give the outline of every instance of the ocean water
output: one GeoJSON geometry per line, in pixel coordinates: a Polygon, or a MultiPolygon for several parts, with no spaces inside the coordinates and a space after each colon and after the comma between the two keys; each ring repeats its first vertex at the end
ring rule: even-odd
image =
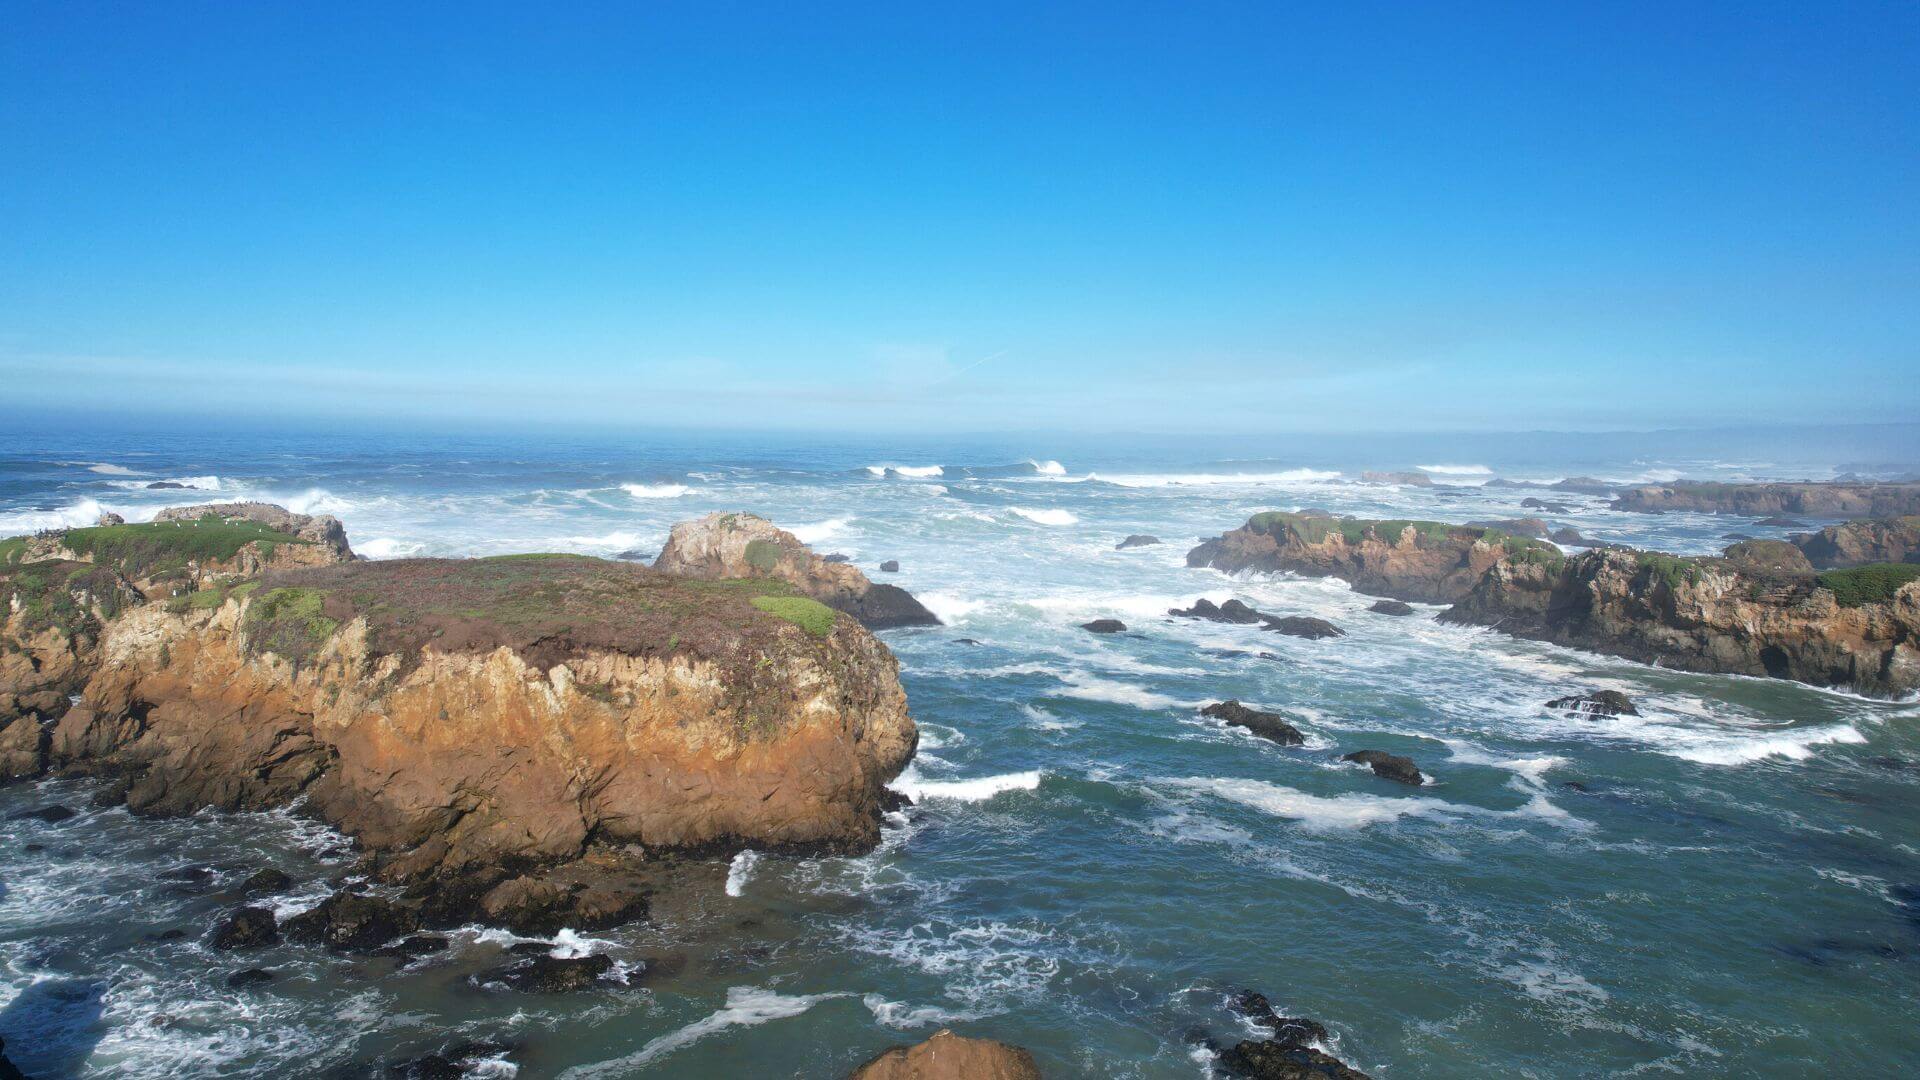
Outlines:
{"type": "Polygon", "coordinates": [[[1783,535],[1745,519],[1612,513],[1597,496],[1481,486],[1487,479],[1829,477],[1861,460],[1857,449],[1638,444],[1597,439],[1096,442],[979,440],[885,446],[793,439],[69,433],[0,436],[0,535],[214,499],[259,498],[344,519],[356,550],[374,558],[541,550],[652,556],[672,523],[714,510],[751,510],[917,594],[947,625],[888,632],[924,742],[899,786],[919,802],[866,857],[801,859],[754,853],[695,866],[646,925],[552,939],[553,950],[608,952],[620,977],[579,995],[529,996],[475,984],[515,939],[470,927],[447,953],[407,964],[288,948],[218,955],[200,940],[251,870],[276,865],[300,882],[284,910],[315,903],[353,861],[330,830],[293,812],[154,821],[90,807],[84,781],[0,788],[0,1037],[32,1077],[352,1076],[468,1040],[506,1047],[474,1058],[473,1076],[839,1076],[880,1049],[951,1027],[1028,1046],[1051,1077],[1206,1077],[1209,1056],[1182,1039],[1197,1024],[1227,1042],[1246,1031],[1220,1008],[1225,992],[1250,986],[1333,1031],[1332,1052],[1376,1077],[1899,1074],[1920,1054],[1920,706],[1761,680],[1670,672],[1434,622],[1378,616],[1339,581],[1227,576],[1183,565],[1191,544],[1273,507],[1462,521],[1521,516],[1526,496],[1566,504],[1546,518],[1595,538],[1683,552],[1717,551],[1728,532],[1783,535]],[[1202,596],[1330,619],[1349,636],[1318,642],[1164,616],[1202,596]],[[1285,713],[1309,738],[1285,750],[1197,715],[1196,707],[1229,696],[1285,713]],[[1550,698],[1603,687],[1628,692],[1645,716],[1571,720],[1542,708],[1550,698]],[[1337,758],[1369,746],[1411,755],[1435,783],[1401,788],[1337,758]],[[1358,485],[1362,469],[1420,467],[1445,486],[1423,489],[1358,485]],[[10,816],[50,802],[82,811],[57,825],[10,816]],[[256,965],[278,973],[267,986],[231,989],[226,975],[256,965]],[[1119,617],[1132,632],[1097,638],[1076,624],[1119,617]],[[1157,534],[1163,545],[1116,552],[1128,533],[1157,534]]]}

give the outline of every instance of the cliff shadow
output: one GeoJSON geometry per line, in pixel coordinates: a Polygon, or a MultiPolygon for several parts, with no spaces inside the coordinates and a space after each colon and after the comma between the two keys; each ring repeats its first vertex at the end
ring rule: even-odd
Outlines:
{"type": "Polygon", "coordinates": [[[89,1055],[106,1033],[103,1022],[105,981],[90,979],[49,979],[27,986],[0,1011],[0,1037],[5,1040],[5,1054],[15,1067],[32,1080],[63,1080],[80,1075],[89,1055]]]}

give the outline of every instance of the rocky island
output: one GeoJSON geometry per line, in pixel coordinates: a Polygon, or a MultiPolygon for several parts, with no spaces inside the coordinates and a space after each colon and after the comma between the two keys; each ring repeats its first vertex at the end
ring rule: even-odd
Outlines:
{"type": "Polygon", "coordinates": [[[1898,697],[1920,689],[1920,564],[1879,562],[1817,573],[1796,546],[1780,542],[1740,542],[1718,558],[1688,558],[1621,548],[1599,548],[1569,557],[1550,544],[1488,529],[1419,521],[1372,521],[1297,513],[1257,513],[1241,528],[1203,543],[1188,553],[1189,566],[1342,577],[1359,592],[1397,599],[1453,604],[1439,618],[1448,622],[1486,626],[1521,636],[1686,670],[1777,677],[1823,686],[1846,686],[1873,696],[1898,697]]]}
{"type": "MultiPolygon", "coordinates": [[[[918,740],[891,653],[860,624],[775,576],[709,580],[571,554],[360,562],[292,518],[267,524],[255,509],[224,519],[219,508],[190,520],[114,526],[7,543],[0,556],[0,596],[10,603],[0,667],[0,740],[8,776],[93,775],[112,778],[130,810],[153,815],[303,805],[359,842],[373,877],[407,889],[373,924],[391,929],[479,920],[528,929],[607,925],[644,911],[645,864],[666,854],[740,849],[860,851],[876,842],[885,784],[905,766],[918,740]]],[[[338,895],[322,921],[367,900],[338,895]]]]}
{"type": "Polygon", "coordinates": [[[1646,513],[1681,511],[1761,517],[1790,514],[1836,517],[1891,517],[1920,514],[1920,484],[1821,482],[1779,483],[1733,483],[1683,480],[1670,483],[1633,487],[1616,493],[1610,509],[1646,513]]]}

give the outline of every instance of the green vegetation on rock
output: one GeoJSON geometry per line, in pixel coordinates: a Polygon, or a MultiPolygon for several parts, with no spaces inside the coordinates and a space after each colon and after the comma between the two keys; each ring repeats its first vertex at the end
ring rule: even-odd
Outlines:
{"type": "Polygon", "coordinates": [[[747,544],[745,551],[745,559],[749,567],[762,574],[771,573],[777,565],[782,553],[779,545],[764,539],[754,539],[747,544]]]}
{"type": "Polygon", "coordinates": [[[1677,590],[1684,584],[1696,584],[1700,577],[1700,566],[1696,560],[1683,557],[1653,552],[1638,552],[1635,558],[1640,569],[1648,573],[1651,579],[1661,581],[1671,590],[1677,590]]]}
{"type": "Polygon", "coordinates": [[[834,610],[811,598],[799,596],[755,596],[751,602],[755,608],[793,623],[817,637],[824,637],[832,632],[836,616],[834,610]]]}
{"type": "Polygon", "coordinates": [[[1269,511],[1252,515],[1247,526],[1257,534],[1289,534],[1308,545],[1322,544],[1337,532],[1348,546],[1357,545],[1370,536],[1388,544],[1398,544],[1408,529],[1413,531],[1415,545],[1424,547],[1472,540],[1501,545],[1511,554],[1535,553],[1539,559],[1560,558],[1558,549],[1541,541],[1512,535],[1496,529],[1425,520],[1403,519],[1376,520],[1303,514],[1280,511],[1269,511]]]}
{"type": "Polygon", "coordinates": [[[1819,584],[1831,591],[1841,605],[1850,607],[1890,601],[1897,590],[1908,583],[1920,578],[1920,564],[1906,563],[1875,563],[1849,569],[1828,571],[1816,576],[1819,584]]]}
{"type": "Polygon", "coordinates": [[[52,561],[19,566],[0,575],[0,623],[16,610],[23,616],[23,628],[28,634],[55,627],[69,634],[91,622],[95,616],[107,619],[118,613],[127,597],[119,580],[111,570],[74,562],[52,561]]]}
{"type": "Polygon", "coordinates": [[[258,542],[263,557],[269,557],[275,545],[311,543],[249,521],[226,521],[210,517],[191,522],[160,522],[103,526],[68,530],[61,538],[62,545],[77,555],[86,556],[99,565],[113,567],[129,577],[150,577],[162,572],[183,569],[187,564],[231,560],[243,547],[258,542]]]}
{"type": "Polygon", "coordinates": [[[256,651],[276,653],[291,659],[303,659],[312,655],[338,629],[339,621],[324,614],[326,594],[317,588],[270,588],[253,600],[247,611],[247,623],[250,641],[256,651]]]}
{"type": "Polygon", "coordinates": [[[23,536],[0,539],[0,566],[8,566],[18,564],[24,558],[28,543],[28,538],[23,536]]]}

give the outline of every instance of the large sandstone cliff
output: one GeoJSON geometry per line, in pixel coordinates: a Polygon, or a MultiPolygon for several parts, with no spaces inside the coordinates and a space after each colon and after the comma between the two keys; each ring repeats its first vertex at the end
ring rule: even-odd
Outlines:
{"type": "Polygon", "coordinates": [[[1251,570],[1344,578],[1358,591],[1408,601],[1446,603],[1465,595],[1492,565],[1512,557],[1558,557],[1558,548],[1493,529],[1422,521],[1368,521],[1315,514],[1276,512],[1256,513],[1245,525],[1193,548],[1186,559],[1189,566],[1210,566],[1229,573],[1251,570]]]}
{"type": "Polygon", "coordinates": [[[860,570],[844,562],[831,562],[811,552],[798,538],[756,515],[741,513],[714,513],[698,520],[676,525],[653,567],[673,575],[706,579],[767,578],[785,581],[809,597],[852,616],[871,629],[916,625],[937,625],[939,620],[907,592],[895,586],[872,583],[860,570]]]}
{"type": "Polygon", "coordinates": [[[1920,689],[1920,582],[1910,581],[1876,595],[1860,595],[1832,576],[1757,573],[1724,559],[1687,559],[1621,549],[1597,549],[1565,560],[1500,562],[1440,618],[1444,621],[1489,626],[1511,634],[1685,670],[1769,676],[1826,686],[1849,686],[1862,693],[1898,697],[1920,689]]]}
{"type": "Polygon", "coordinates": [[[571,556],[479,560],[399,560],[284,572],[190,605],[146,605],[109,623],[83,700],[53,728],[50,752],[55,769],[126,776],[129,808],[152,813],[269,808],[298,800],[376,853],[383,877],[468,895],[484,915],[530,889],[551,887],[556,874],[577,884],[581,865],[666,851],[739,847],[863,850],[877,840],[883,786],[909,759],[917,739],[891,653],[860,626],[761,583],[680,581],[638,567],[571,556]]]}

